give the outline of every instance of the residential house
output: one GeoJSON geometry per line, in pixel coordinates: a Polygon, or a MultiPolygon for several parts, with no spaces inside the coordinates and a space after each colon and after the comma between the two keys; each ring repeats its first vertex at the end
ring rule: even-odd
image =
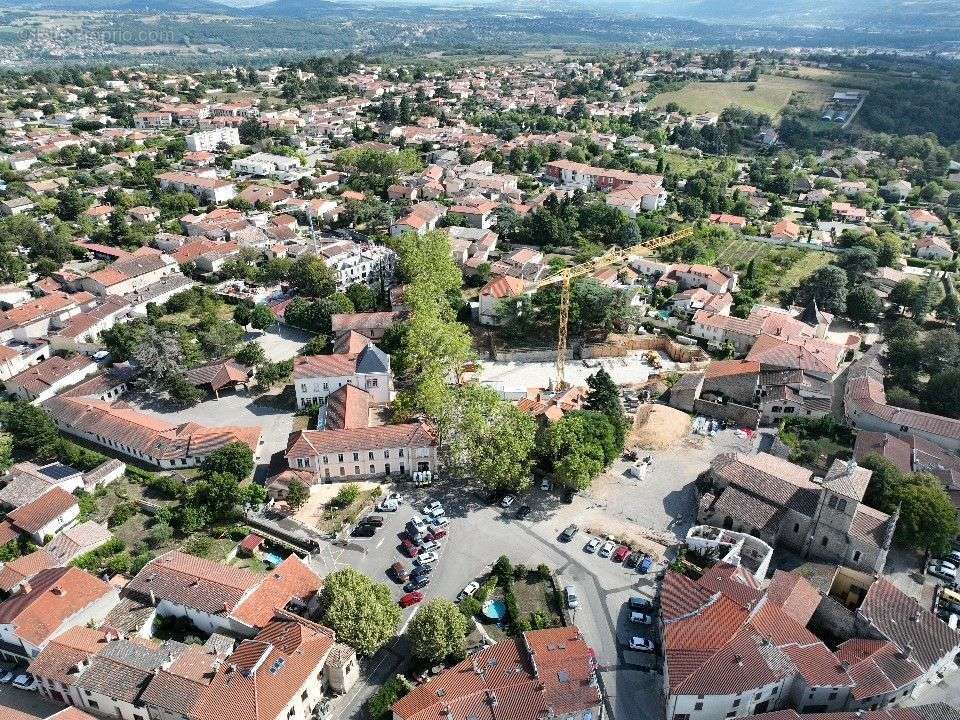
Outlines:
{"type": "Polygon", "coordinates": [[[746,229],[747,221],[745,217],[723,213],[714,213],[710,215],[710,221],[716,224],[724,226],[736,231],[742,231],[746,229]]]}
{"type": "Polygon", "coordinates": [[[915,241],[915,245],[917,257],[930,260],[952,260],[954,256],[954,251],[948,239],[943,237],[930,235],[919,238],[915,241]]]}
{"type": "Polygon", "coordinates": [[[180,192],[189,192],[197,196],[203,201],[218,204],[227,202],[235,197],[236,191],[234,184],[210,174],[190,173],[179,171],[169,171],[157,174],[156,178],[161,188],[165,190],[170,189],[180,192]]]}
{"type": "Polygon", "coordinates": [[[478,320],[480,324],[492,326],[501,324],[503,320],[500,314],[501,303],[512,298],[518,298],[525,292],[527,283],[521,279],[507,275],[495,278],[490,281],[480,289],[478,301],[478,320]]]}
{"type": "Polygon", "coordinates": [[[398,311],[381,311],[379,312],[351,313],[338,313],[331,316],[331,325],[334,336],[338,339],[351,332],[355,332],[374,341],[380,340],[388,330],[404,319],[405,313],[398,311]]]}
{"type": "Polygon", "coordinates": [[[55,355],[35,365],[8,379],[4,383],[6,391],[12,395],[36,405],[52,397],[65,388],[69,387],[98,372],[99,366],[86,355],[74,355],[70,357],[63,357],[55,355]]]}
{"type": "Polygon", "coordinates": [[[318,404],[324,404],[327,397],[333,392],[346,385],[351,385],[368,392],[375,403],[389,403],[392,399],[392,376],[389,356],[371,342],[358,353],[353,353],[307,356],[298,356],[294,359],[293,380],[298,408],[318,404]]]}
{"type": "Polygon", "coordinates": [[[631,217],[635,217],[644,212],[651,212],[663,209],[669,196],[667,192],[661,185],[652,183],[634,183],[613,191],[606,195],[605,200],[608,205],[618,208],[631,217]]]}
{"type": "Polygon", "coordinates": [[[912,230],[918,230],[924,232],[932,232],[942,226],[942,221],[933,213],[925,209],[912,209],[907,214],[907,221],[908,227],[912,230]]]}
{"type": "Polygon", "coordinates": [[[118,601],[118,591],[108,583],[75,567],[58,567],[41,570],[27,581],[20,584],[15,594],[0,603],[0,656],[16,663],[28,662],[42,651],[52,639],[74,626],[102,622],[118,601]]]}
{"type": "Polygon", "coordinates": [[[82,277],[78,283],[83,289],[102,297],[109,295],[125,295],[140,291],[167,276],[179,273],[179,269],[175,260],[167,255],[147,249],[129,258],[118,260],[105,268],[82,277]]]}
{"type": "Polygon", "coordinates": [[[239,145],[240,141],[238,129],[233,127],[226,126],[189,134],[185,138],[188,150],[192,152],[212,152],[218,150],[222,144],[231,147],[239,145]]]}
{"type": "Polygon", "coordinates": [[[475,718],[479,720],[496,720],[503,717],[512,720],[558,720],[599,718],[603,715],[595,655],[575,626],[527,632],[485,648],[415,688],[393,705],[393,720],[423,720],[427,718],[475,718]]]}
{"type": "Polygon", "coordinates": [[[300,158],[291,156],[279,155],[263,152],[257,152],[243,158],[233,160],[231,165],[233,172],[241,174],[263,176],[269,176],[279,173],[287,173],[299,169],[301,165],[300,158]]]}
{"type": "Polygon", "coordinates": [[[778,222],[773,228],[770,235],[772,239],[782,242],[795,242],[799,240],[800,234],[800,229],[799,225],[792,221],[784,219],[778,222]]]}

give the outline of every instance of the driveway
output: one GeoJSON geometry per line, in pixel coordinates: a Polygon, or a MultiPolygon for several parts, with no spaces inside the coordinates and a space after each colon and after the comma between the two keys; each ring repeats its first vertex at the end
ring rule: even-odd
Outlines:
{"type": "Polygon", "coordinates": [[[279,324],[264,332],[248,333],[244,340],[255,342],[263,347],[267,359],[273,362],[288,360],[296,356],[299,351],[313,336],[310,332],[279,324]]]}

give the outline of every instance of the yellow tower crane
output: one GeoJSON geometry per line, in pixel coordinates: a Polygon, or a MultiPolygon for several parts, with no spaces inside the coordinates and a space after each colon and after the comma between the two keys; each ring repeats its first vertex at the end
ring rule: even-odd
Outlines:
{"type": "Polygon", "coordinates": [[[650,239],[626,248],[613,247],[604,253],[585,262],[568,267],[533,284],[528,290],[534,292],[546,286],[557,284],[561,284],[560,310],[559,315],[556,366],[557,389],[567,388],[564,375],[567,346],[571,285],[573,279],[589,275],[613,264],[626,263],[631,256],[646,254],[691,236],[694,231],[690,228],[685,228],[668,235],[650,239]]]}

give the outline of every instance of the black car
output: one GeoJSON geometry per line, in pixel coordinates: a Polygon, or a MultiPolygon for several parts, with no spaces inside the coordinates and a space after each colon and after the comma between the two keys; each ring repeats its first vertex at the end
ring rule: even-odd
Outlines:
{"type": "Polygon", "coordinates": [[[419,565],[415,567],[411,574],[412,577],[421,576],[425,576],[429,575],[433,572],[434,566],[433,564],[425,564],[423,565],[419,565]]]}
{"type": "Polygon", "coordinates": [[[629,608],[633,611],[649,611],[653,606],[651,601],[641,596],[632,596],[629,601],[629,608]]]}
{"type": "Polygon", "coordinates": [[[375,527],[382,527],[384,524],[384,517],[377,515],[369,515],[361,520],[359,524],[364,525],[369,525],[375,527]]]}
{"type": "Polygon", "coordinates": [[[518,519],[522,519],[528,516],[532,511],[530,506],[526,505],[521,505],[518,509],[516,515],[518,519]]]}
{"type": "Polygon", "coordinates": [[[353,528],[351,534],[356,537],[371,537],[375,535],[377,531],[377,527],[369,524],[359,524],[353,528]]]}
{"type": "Polygon", "coordinates": [[[571,524],[560,533],[559,539],[564,542],[568,542],[571,541],[578,531],[578,527],[574,524],[571,524]]]}
{"type": "Polygon", "coordinates": [[[425,575],[416,575],[411,576],[411,577],[404,587],[404,592],[411,592],[427,586],[430,582],[430,578],[425,575]]]}

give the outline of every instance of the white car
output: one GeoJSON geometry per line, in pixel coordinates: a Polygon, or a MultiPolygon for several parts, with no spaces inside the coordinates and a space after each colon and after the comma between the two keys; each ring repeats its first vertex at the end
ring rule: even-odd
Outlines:
{"type": "Polygon", "coordinates": [[[449,519],[444,515],[440,515],[431,519],[431,525],[437,527],[443,527],[449,524],[449,519]]]}
{"type": "Polygon", "coordinates": [[[426,513],[429,518],[433,519],[445,516],[445,510],[441,507],[435,507],[426,513]]]}
{"type": "Polygon", "coordinates": [[[427,515],[433,515],[438,513],[443,513],[443,509],[442,504],[438,501],[433,501],[426,505],[423,509],[423,513],[427,515]]]}
{"type": "Polygon", "coordinates": [[[435,552],[425,552],[418,555],[414,561],[416,565],[425,565],[434,563],[439,560],[439,555],[435,552]]]}
{"type": "Polygon", "coordinates": [[[631,612],[630,621],[636,624],[648,625],[652,624],[652,618],[650,615],[640,612],[631,612]]]}
{"type": "Polygon", "coordinates": [[[22,674],[17,676],[12,685],[22,690],[36,690],[37,686],[37,681],[31,676],[27,674],[22,674]]]}
{"type": "Polygon", "coordinates": [[[377,510],[381,512],[396,512],[399,508],[399,504],[395,501],[388,498],[382,502],[377,506],[377,510]]]}
{"type": "Polygon", "coordinates": [[[398,492],[393,492],[389,493],[386,497],[386,501],[395,501],[398,505],[403,503],[402,495],[398,492]]]}
{"type": "Polygon", "coordinates": [[[567,607],[570,609],[574,609],[579,607],[579,601],[576,589],[573,585],[569,585],[564,588],[564,593],[567,607]]]}
{"type": "Polygon", "coordinates": [[[638,636],[633,636],[629,642],[629,648],[632,650],[644,652],[653,652],[654,648],[654,642],[648,639],[638,636]]]}
{"type": "Polygon", "coordinates": [[[589,553],[593,553],[597,551],[601,544],[601,541],[597,538],[592,538],[585,544],[584,551],[589,553]]]}
{"type": "Polygon", "coordinates": [[[13,672],[9,671],[0,672],[0,684],[8,684],[12,681],[14,677],[13,672]]]}
{"type": "Polygon", "coordinates": [[[434,552],[440,550],[441,544],[437,541],[433,540],[429,540],[424,542],[420,545],[421,552],[434,552]]]}
{"type": "Polygon", "coordinates": [[[608,540],[601,546],[598,552],[598,556],[601,557],[606,558],[610,557],[617,546],[613,541],[608,540]]]}
{"type": "Polygon", "coordinates": [[[411,518],[410,522],[415,529],[420,533],[425,533],[427,530],[427,525],[425,521],[420,516],[416,516],[411,518]]]}
{"type": "Polygon", "coordinates": [[[461,590],[457,597],[458,601],[463,599],[467,597],[472,597],[477,590],[479,589],[480,585],[477,581],[471,581],[461,590]]]}
{"type": "Polygon", "coordinates": [[[502,499],[500,504],[502,508],[506,508],[510,507],[514,503],[515,499],[513,495],[507,495],[502,499]]]}
{"type": "Polygon", "coordinates": [[[932,575],[952,582],[956,580],[957,574],[957,567],[950,563],[944,561],[940,561],[930,565],[928,568],[928,572],[932,575]]]}

